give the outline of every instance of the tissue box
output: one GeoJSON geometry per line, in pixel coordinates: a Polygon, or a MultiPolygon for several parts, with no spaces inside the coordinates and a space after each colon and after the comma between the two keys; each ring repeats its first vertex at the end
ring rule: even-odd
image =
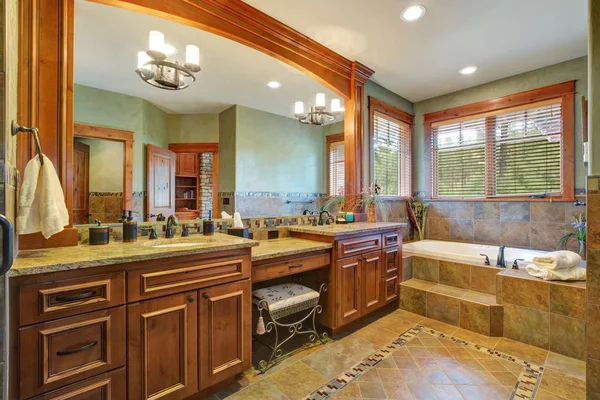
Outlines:
{"type": "Polygon", "coordinates": [[[249,236],[249,232],[248,228],[228,228],[227,233],[230,235],[236,236],[244,238],[248,238],[249,236]]]}

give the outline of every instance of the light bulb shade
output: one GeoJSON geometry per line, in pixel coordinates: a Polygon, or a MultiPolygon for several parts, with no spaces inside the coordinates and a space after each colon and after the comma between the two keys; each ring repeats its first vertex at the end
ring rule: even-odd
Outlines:
{"type": "Polygon", "coordinates": [[[149,32],[149,50],[154,51],[162,52],[164,51],[164,47],[165,41],[164,34],[159,31],[153,30],[149,32]]]}
{"type": "Polygon", "coordinates": [[[337,112],[341,111],[340,99],[332,99],[331,104],[331,111],[333,112],[337,112]]]}
{"type": "Polygon", "coordinates": [[[151,59],[149,55],[145,52],[144,51],[140,51],[137,55],[137,67],[140,69],[145,69],[150,71],[151,69],[151,65],[144,65],[148,62],[152,60],[151,59]]]}
{"type": "Polygon", "coordinates": [[[316,106],[319,107],[324,107],[325,105],[325,94],[323,93],[317,93],[316,98],[316,106]]]}
{"type": "Polygon", "coordinates": [[[296,115],[300,115],[304,114],[304,106],[302,101],[299,101],[295,102],[295,113],[296,115]]]}
{"type": "Polygon", "coordinates": [[[198,46],[192,45],[187,45],[186,48],[186,59],[185,63],[187,64],[200,65],[200,55],[198,46]]]}

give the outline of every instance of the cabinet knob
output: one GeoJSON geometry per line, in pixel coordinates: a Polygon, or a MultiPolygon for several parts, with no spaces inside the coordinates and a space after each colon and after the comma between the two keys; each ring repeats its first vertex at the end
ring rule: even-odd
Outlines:
{"type": "Polygon", "coordinates": [[[195,297],[193,296],[189,296],[188,298],[188,302],[192,303],[193,301],[194,303],[195,297]]]}
{"type": "Polygon", "coordinates": [[[209,299],[211,297],[210,294],[211,293],[205,292],[203,295],[203,296],[205,299],[209,299]]]}

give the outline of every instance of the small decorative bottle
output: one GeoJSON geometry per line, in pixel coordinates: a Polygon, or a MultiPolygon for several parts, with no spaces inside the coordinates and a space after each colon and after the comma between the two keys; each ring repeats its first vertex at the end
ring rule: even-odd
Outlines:
{"type": "Polygon", "coordinates": [[[123,220],[123,242],[137,242],[137,221],[135,221],[132,215],[132,211],[130,209],[128,212],[128,216],[124,222],[123,220]]]}
{"type": "Polygon", "coordinates": [[[203,221],[203,235],[208,236],[214,235],[214,221],[212,221],[212,212],[210,209],[208,219],[203,221]]]}

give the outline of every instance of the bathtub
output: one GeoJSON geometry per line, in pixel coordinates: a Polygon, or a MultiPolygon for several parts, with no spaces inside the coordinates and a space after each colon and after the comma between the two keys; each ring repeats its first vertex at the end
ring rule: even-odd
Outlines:
{"type": "MultiPolygon", "coordinates": [[[[498,253],[498,246],[483,245],[467,243],[433,240],[423,240],[414,242],[406,243],[402,245],[403,256],[416,256],[479,265],[483,265],[484,259],[480,254],[484,254],[489,257],[491,266],[495,266],[498,253]]],[[[509,269],[515,259],[522,259],[525,261],[532,261],[533,257],[547,253],[548,252],[517,248],[506,247],[504,252],[506,265],[509,269]]]]}

